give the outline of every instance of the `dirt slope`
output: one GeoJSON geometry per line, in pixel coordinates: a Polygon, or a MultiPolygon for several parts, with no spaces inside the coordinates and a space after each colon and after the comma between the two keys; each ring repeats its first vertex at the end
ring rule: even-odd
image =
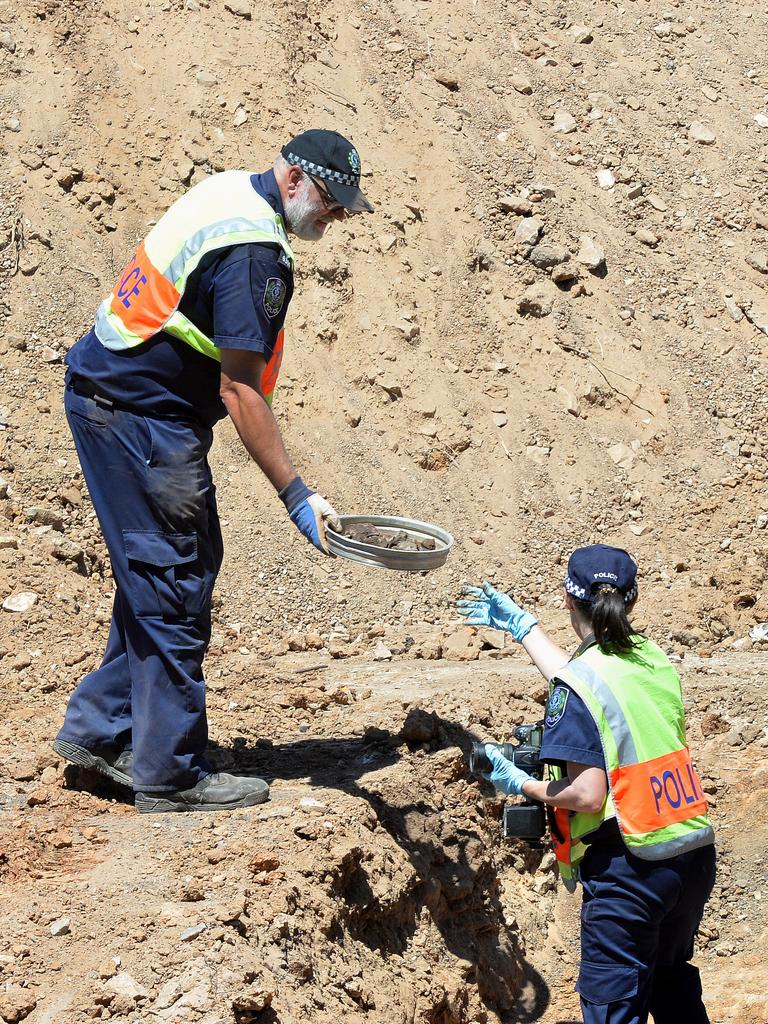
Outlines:
{"type": "Polygon", "coordinates": [[[151,0],[141,6],[92,0],[0,0],[0,249],[0,595],[37,594],[29,611],[0,613],[0,676],[3,706],[1,870],[8,889],[0,1014],[10,1021],[215,1020],[564,1020],[573,1018],[574,914],[540,856],[499,847],[494,816],[458,759],[468,734],[497,735],[536,714],[543,690],[510,649],[455,626],[450,606],[461,582],[489,577],[514,590],[565,643],[557,594],[566,554],[576,544],[599,539],[629,547],[640,560],[643,622],[668,650],[685,655],[697,754],[716,801],[725,863],[701,962],[717,1021],[766,1021],[762,903],[765,887],[765,715],[760,679],[766,647],[749,632],[768,617],[766,452],[768,28],[759,4],[417,2],[384,4],[151,0]],[[277,780],[266,810],[209,821],[139,822],[128,806],[87,796],[48,752],[70,689],[101,657],[111,605],[111,574],[61,411],[62,359],[151,222],[191,183],[223,167],[265,168],[289,135],[309,125],[335,126],[358,144],[376,214],[338,226],[321,245],[298,245],[299,272],[276,408],[297,464],[340,510],[407,514],[441,523],[458,541],[444,570],[413,578],[315,558],[224,423],[218,430],[214,461],[227,544],[208,671],[217,757],[277,780]],[[148,994],[123,989],[108,1002],[113,956],[148,994]],[[400,732],[415,705],[439,716],[400,732]],[[70,915],[70,934],[54,939],[49,924],[70,915]],[[183,943],[179,934],[200,922],[207,930],[183,943]]]}

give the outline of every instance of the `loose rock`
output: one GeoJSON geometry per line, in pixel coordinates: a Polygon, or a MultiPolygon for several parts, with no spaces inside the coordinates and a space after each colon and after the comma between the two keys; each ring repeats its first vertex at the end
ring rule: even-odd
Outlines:
{"type": "Polygon", "coordinates": [[[700,122],[693,122],[689,128],[688,135],[691,140],[702,145],[710,145],[714,143],[716,139],[715,133],[707,126],[700,122]]]}
{"type": "Polygon", "coordinates": [[[605,263],[606,255],[603,249],[589,235],[580,235],[580,247],[576,258],[577,262],[591,270],[597,270],[605,263]]]}

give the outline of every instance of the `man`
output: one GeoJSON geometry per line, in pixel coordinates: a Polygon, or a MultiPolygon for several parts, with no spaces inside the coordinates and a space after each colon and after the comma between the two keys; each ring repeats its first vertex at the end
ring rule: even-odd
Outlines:
{"type": "Polygon", "coordinates": [[[210,810],[254,805],[268,799],[268,785],[261,780],[215,773],[204,755],[208,737],[202,664],[211,634],[211,595],[224,552],[208,458],[214,422],[229,414],[246,449],[278,492],[292,521],[309,541],[328,555],[324,523],[338,524],[331,504],[304,484],[287,453],[270,407],[283,351],[283,324],[293,290],[293,255],[287,234],[318,241],[333,222],[372,207],[360,189],[360,159],[353,145],[336,132],[309,129],[285,145],[272,170],[259,174],[233,170],[207,178],[174,203],[142,242],[111,295],[99,307],[94,328],[73,347],[67,358],[65,409],[82,468],[111,558],[116,590],[107,648],[101,666],[82,680],[72,697],[54,747],[61,756],[133,788],[139,812],[210,810]]]}

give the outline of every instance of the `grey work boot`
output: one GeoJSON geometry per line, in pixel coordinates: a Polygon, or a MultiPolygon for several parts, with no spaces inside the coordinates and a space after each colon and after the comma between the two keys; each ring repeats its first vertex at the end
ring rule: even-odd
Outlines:
{"type": "Polygon", "coordinates": [[[131,750],[126,750],[115,757],[104,753],[97,753],[86,748],[57,738],[53,743],[53,748],[55,752],[68,761],[81,767],[93,770],[107,777],[116,785],[132,788],[132,774],[133,754],[131,750]]]}
{"type": "Polygon", "coordinates": [[[234,776],[226,773],[213,773],[204,777],[192,788],[179,791],[152,793],[135,792],[135,805],[138,812],[149,813],[225,810],[256,805],[267,801],[269,794],[269,785],[259,778],[234,776]]]}

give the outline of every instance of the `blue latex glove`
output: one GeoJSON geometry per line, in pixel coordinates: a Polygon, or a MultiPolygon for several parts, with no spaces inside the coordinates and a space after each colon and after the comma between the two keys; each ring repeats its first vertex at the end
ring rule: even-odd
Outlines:
{"type": "Polygon", "coordinates": [[[485,752],[493,766],[493,770],[489,773],[484,774],[484,777],[494,785],[496,789],[507,794],[523,795],[522,786],[531,776],[502,755],[498,748],[492,744],[485,744],[485,752]]]}
{"type": "Polygon", "coordinates": [[[341,531],[341,525],[336,512],[327,500],[306,486],[299,475],[293,481],[279,492],[279,496],[286,506],[290,519],[303,535],[319,550],[329,555],[325,526],[326,522],[336,531],[341,531]]]}
{"type": "Polygon", "coordinates": [[[538,622],[532,614],[521,609],[508,594],[497,590],[486,580],[481,588],[473,587],[464,587],[462,592],[470,599],[459,600],[456,605],[459,614],[465,617],[468,625],[476,625],[487,626],[510,633],[516,641],[521,642],[538,622]]]}

